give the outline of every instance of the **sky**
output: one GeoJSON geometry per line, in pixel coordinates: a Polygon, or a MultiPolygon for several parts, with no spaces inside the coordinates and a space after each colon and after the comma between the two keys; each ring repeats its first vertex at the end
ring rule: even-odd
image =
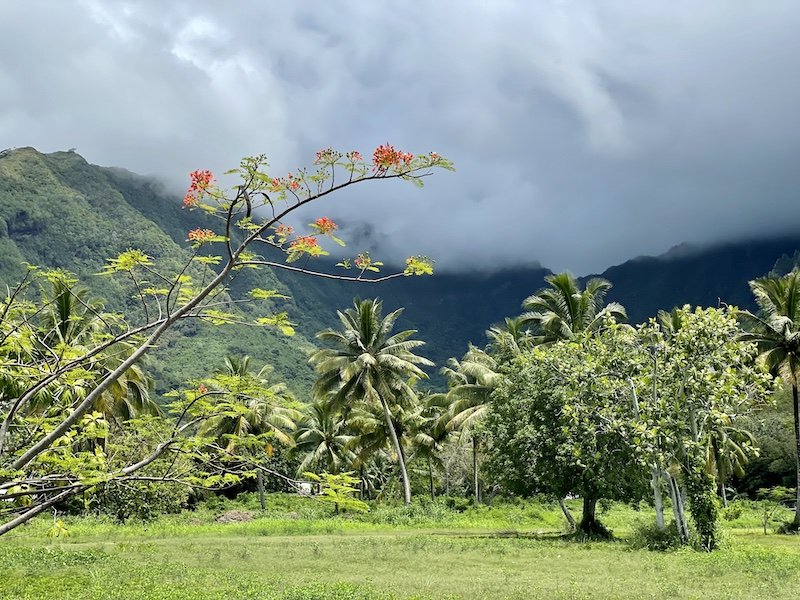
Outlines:
{"type": "Polygon", "coordinates": [[[91,162],[158,177],[179,194],[191,169],[226,170],[248,155],[265,153],[278,174],[312,163],[314,151],[329,146],[368,154],[386,141],[413,153],[434,151],[456,162],[457,173],[436,173],[422,189],[382,182],[324,201],[310,215],[338,219],[354,251],[370,246],[376,258],[394,260],[409,254],[429,254],[441,270],[483,270],[539,264],[580,274],[597,272],[636,256],[659,254],[680,243],[710,244],[800,231],[800,1],[723,1],[557,0],[476,2],[467,0],[276,2],[253,0],[140,0],[2,0],[0,12],[0,148],[33,146],[44,152],[74,148],[91,162]]]}

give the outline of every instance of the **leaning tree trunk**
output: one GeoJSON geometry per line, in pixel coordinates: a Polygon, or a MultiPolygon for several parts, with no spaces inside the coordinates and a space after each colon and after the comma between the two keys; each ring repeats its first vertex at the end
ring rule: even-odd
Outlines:
{"type": "Polygon", "coordinates": [[[577,527],[577,524],[572,514],[569,509],[566,505],[564,499],[559,497],[558,502],[559,506],[561,509],[568,524],[569,532],[571,533],[575,531],[577,527]]]}
{"type": "Polygon", "coordinates": [[[479,481],[478,458],[478,443],[477,438],[473,435],[472,443],[473,447],[473,474],[474,478],[473,482],[474,488],[474,502],[476,506],[480,501],[479,481]]]}
{"type": "Polygon", "coordinates": [[[387,427],[389,432],[394,451],[396,452],[400,472],[404,495],[404,501],[406,505],[411,505],[411,493],[410,484],[404,458],[397,435],[389,408],[385,400],[381,397],[381,402],[387,427]]]}
{"type": "Polygon", "coordinates": [[[798,388],[796,383],[792,385],[794,420],[794,427],[796,450],[796,498],[795,515],[793,524],[795,528],[800,528],[800,406],[798,400],[798,388]]]}

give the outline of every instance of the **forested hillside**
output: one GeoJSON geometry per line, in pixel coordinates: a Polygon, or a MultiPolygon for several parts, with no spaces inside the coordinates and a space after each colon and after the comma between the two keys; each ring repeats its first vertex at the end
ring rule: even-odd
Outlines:
{"type": "MultiPolygon", "coordinates": [[[[108,259],[129,248],[143,249],[163,268],[175,268],[186,259],[185,231],[200,224],[196,213],[181,212],[178,203],[163,193],[157,183],[116,169],[105,169],[91,165],[75,152],[60,152],[44,155],[29,147],[4,153],[0,161],[0,282],[12,286],[24,272],[24,263],[65,269],[75,273],[94,296],[105,299],[107,306],[134,318],[138,307],[120,281],[99,274],[108,259]],[[155,222],[152,217],[164,217],[155,222]]],[[[219,367],[227,354],[251,354],[255,363],[270,363],[296,393],[303,394],[309,389],[312,372],[305,359],[310,344],[300,335],[288,338],[271,329],[256,329],[234,325],[218,327],[195,321],[178,324],[166,337],[149,362],[149,369],[155,375],[158,390],[163,392],[219,367]]],[[[268,288],[280,285],[269,271],[258,273],[260,287],[268,288]]]]}
{"type": "MultiPolygon", "coordinates": [[[[182,324],[171,333],[151,363],[161,392],[219,365],[227,353],[252,355],[255,363],[270,363],[301,397],[309,389],[312,373],[306,357],[316,331],[337,324],[335,310],[351,306],[354,296],[383,298],[386,310],[406,308],[400,327],[419,329],[419,337],[427,342],[421,353],[441,365],[449,356],[461,356],[470,342],[483,346],[487,327],[521,311],[521,301],[544,285],[543,277],[551,271],[534,262],[530,267],[483,273],[437,273],[432,277],[402,278],[379,284],[365,285],[324,280],[286,272],[250,271],[233,283],[234,295],[250,287],[279,288],[292,296],[285,305],[300,334],[289,339],[274,331],[236,326],[214,327],[200,323],[182,324]]],[[[117,281],[98,275],[107,259],[128,248],[141,248],[164,264],[177,264],[186,257],[186,231],[206,224],[199,212],[189,212],[157,182],[121,169],[92,166],[75,152],[60,152],[44,155],[29,147],[5,152],[0,159],[0,281],[10,285],[23,273],[25,263],[73,270],[93,293],[124,311],[136,311],[136,305],[117,281]]],[[[744,242],[709,248],[681,247],[659,257],[640,257],[612,267],[600,275],[615,284],[607,299],[623,303],[632,322],[642,322],[660,310],[686,303],[715,306],[720,302],[751,308],[754,304],[746,281],[770,271],[778,260],[788,262],[800,246],[800,235],[786,238],[744,242]]],[[[434,369],[431,385],[442,385],[434,369]]]]}

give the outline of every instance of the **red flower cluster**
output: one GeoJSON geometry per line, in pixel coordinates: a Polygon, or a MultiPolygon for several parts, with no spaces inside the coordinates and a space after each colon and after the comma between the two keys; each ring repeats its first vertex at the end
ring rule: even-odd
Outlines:
{"type": "Polygon", "coordinates": [[[289,173],[286,178],[273,178],[271,182],[271,191],[280,191],[283,189],[288,189],[295,191],[301,187],[299,182],[292,173],[289,173]]]}
{"type": "Polygon", "coordinates": [[[208,392],[208,388],[203,384],[200,384],[197,389],[197,392],[200,394],[204,394],[208,392]]]}
{"type": "Polygon", "coordinates": [[[289,250],[291,251],[300,252],[307,251],[318,246],[318,241],[316,237],[312,236],[302,236],[290,243],[289,250]]]}
{"type": "Polygon", "coordinates": [[[275,235],[280,237],[285,238],[292,234],[294,230],[292,226],[284,224],[279,224],[275,229],[275,235]]]}
{"type": "Polygon", "coordinates": [[[357,151],[352,151],[348,153],[347,152],[347,157],[350,161],[355,162],[359,162],[363,161],[363,157],[361,153],[357,151]]]}
{"type": "Polygon", "coordinates": [[[216,234],[210,229],[204,229],[198,228],[188,232],[188,240],[202,243],[210,240],[215,237],[216,234]]]}
{"type": "Polygon", "coordinates": [[[183,203],[185,207],[190,207],[197,206],[200,196],[210,187],[214,180],[213,175],[210,170],[197,170],[190,173],[190,186],[184,198],[183,203]]]}
{"type": "Polygon", "coordinates": [[[381,145],[376,148],[373,154],[373,163],[376,170],[385,170],[389,168],[397,168],[403,165],[408,165],[413,158],[413,154],[397,150],[391,145],[387,143],[386,145],[381,145]]]}
{"type": "Polygon", "coordinates": [[[316,220],[313,225],[321,234],[326,235],[334,231],[339,227],[330,218],[326,217],[321,217],[316,220]]]}

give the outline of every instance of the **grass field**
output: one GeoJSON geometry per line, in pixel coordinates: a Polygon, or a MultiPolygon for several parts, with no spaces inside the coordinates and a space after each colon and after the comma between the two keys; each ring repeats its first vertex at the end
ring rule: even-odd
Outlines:
{"type": "MultiPolygon", "coordinates": [[[[332,518],[316,505],[278,507],[249,523],[214,523],[213,516],[225,507],[165,517],[154,523],[119,525],[89,518],[66,520],[70,537],[53,540],[45,535],[53,520],[40,520],[0,540],[0,597],[7,599],[245,599],[538,598],[788,598],[800,597],[800,537],[761,534],[753,511],[726,525],[726,548],[709,555],[686,549],[669,552],[635,550],[623,539],[613,542],[576,542],[559,538],[560,516],[554,507],[534,503],[497,508],[483,507],[458,513],[438,508],[384,508],[362,518],[332,518]]],[[[624,539],[635,520],[649,520],[650,514],[615,505],[603,518],[624,539]]]]}

